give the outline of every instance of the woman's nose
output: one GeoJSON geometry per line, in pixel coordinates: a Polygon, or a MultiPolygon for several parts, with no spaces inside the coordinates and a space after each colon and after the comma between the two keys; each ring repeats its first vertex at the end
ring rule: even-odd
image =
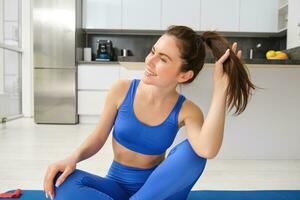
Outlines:
{"type": "Polygon", "coordinates": [[[157,60],[155,55],[150,55],[147,57],[146,64],[151,65],[151,66],[155,64],[156,60],[157,60]]]}

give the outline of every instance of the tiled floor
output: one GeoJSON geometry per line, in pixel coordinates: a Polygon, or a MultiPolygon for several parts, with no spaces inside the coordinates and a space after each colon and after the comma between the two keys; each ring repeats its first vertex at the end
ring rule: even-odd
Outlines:
{"type": "MultiPolygon", "coordinates": [[[[28,189],[42,189],[43,177],[48,164],[59,159],[62,159],[72,152],[84,139],[91,131],[95,125],[36,125],[31,118],[24,118],[8,122],[6,125],[0,124],[0,192],[5,190],[17,188],[28,189]]],[[[300,160],[225,160],[215,159],[208,161],[205,171],[193,189],[227,189],[238,190],[261,189],[300,189],[300,160]]],[[[78,164],[78,168],[104,176],[112,160],[111,137],[109,139],[100,152],[91,158],[78,164]]]]}

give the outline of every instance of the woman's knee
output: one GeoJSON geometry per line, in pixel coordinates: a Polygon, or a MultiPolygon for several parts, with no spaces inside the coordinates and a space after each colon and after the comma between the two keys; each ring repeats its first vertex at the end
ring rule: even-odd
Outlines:
{"type": "MultiPolygon", "coordinates": [[[[55,196],[58,197],[62,196],[65,197],[72,194],[72,192],[75,189],[83,186],[82,181],[83,177],[85,177],[88,173],[81,170],[75,170],[74,172],[69,175],[59,187],[55,187],[55,196]]],[[[55,182],[62,173],[58,173],[55,178],[54,183],[55,186],[55,182]]]]}
{"type": "Polygon", "coordinates": [[[168,155],[168,157],[172,155],[173,154],[181,155],[188,159],[193,159],[197,160],[206,161],[206,158],[200,156],[196,154],[188,140],[187,138],[186,140],[185,140],[178,144],[174,147],[173,147],[168,155]]]}
{"type": "MultiPolygon", "coordinates": [[[[81,182],[82,178],[88,175],[90,173],[85,172],[81,170],[76,169],[76,170],[69,175],[64,181],[61,185],[74,184],[76,183],[77,184],[81,182]]],[[[60,177],[62,173],[60,171],[55,177],[54,182],[54,186],[56,181],[59,177],[60,177]]]]}
{"type": "Polygon", "coordinates": [[[187,139],[185,140],[174,147],[170,152],[167,159],[172,157],[172,158],[178,165],[190,170],[194,169],[195,172],[202,172],[205,167],[207,159],[197,155],[194,151],[188,140],[187,139]]]}

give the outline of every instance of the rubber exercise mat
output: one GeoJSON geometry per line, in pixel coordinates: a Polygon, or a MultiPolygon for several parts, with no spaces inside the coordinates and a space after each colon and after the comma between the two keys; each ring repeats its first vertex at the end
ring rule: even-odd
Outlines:
{"type": "MultiPolygon", "coordinates": [[[[300,190],[265,190],[243,191],[234,191],[208,190],[205,190],[201,191],[192,191],[189,196],[187,200],[300,200],[300,190]]],[[[22,190],[22,194],[20,198],[16,198],[16,199],[21,200],[46,200],[44,192],[41,190],[22,190]]],[[[1,200],[11,200],[13,199],[9,199],[1,198],[1,200]]]]}
{"type": "Polygon", "coordinates": [[[198,191],[191,191],[188,200],[300,200],[300,190],[263,190],[243,191],[231,191],[223,190],[225,191],[219,190],[206,190],[200,191],[202,190],[198,191]]]}

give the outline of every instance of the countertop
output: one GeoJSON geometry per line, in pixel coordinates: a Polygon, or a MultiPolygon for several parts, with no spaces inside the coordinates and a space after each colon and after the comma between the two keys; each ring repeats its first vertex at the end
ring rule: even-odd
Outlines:
{"type": "MultiPolygon", "coordinates": [[[[274,68],[300,68],[300,60],[277,60],[257,59],[244,59],[243,61],[248,68],[265,68],[269,67],[274,68]]],[[[78,64],[83,64],[110,65],[121,65],[126,68],[132,70],[139,70],[144,69],[145,65],[145,63],[140,61],[126,61],[125,59],[122,61],[79,61],[78,64]]],[[[212,67],[213,67],[214,63],[214,59],[206,59],[205,66],[212,67]]]]}
{"type": "Polygon", "coordinates": [[[273,64],[284,65],[300,65],[300,60],[283,59],[274,59],[270,60],[266,59],[243,59],[244,63],[247,64],[270,64],[275,65],[273,64]]]}

